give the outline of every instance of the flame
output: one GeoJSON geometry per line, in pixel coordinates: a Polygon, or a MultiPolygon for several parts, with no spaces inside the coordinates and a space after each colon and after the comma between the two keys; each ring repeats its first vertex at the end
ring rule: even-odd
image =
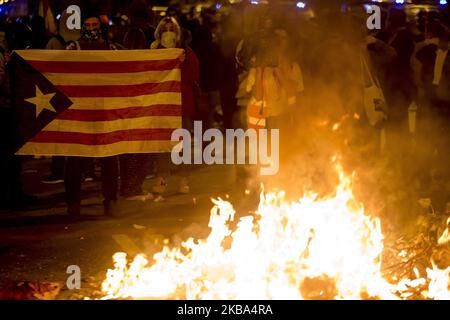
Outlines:
{"type": "MultiPolygon", "coordinates": [[[[333,196],[321,200],[315,193],[308,193],[296,202],[286,201],[284,191],[261,193],[259,207],[255,214],[241,218],[233,231],[229,225],[235,218],[235,211],[230,203],[221,199],[213,199],[214,206],[211,211],[209,224],[210,234],[206,239],[188,239],[179,247],[171,248],[167,245],[149,262],[144,254],[137,255],[130,264],[125,253],[117,253],[113,256],[114,268],[107,271],[106,278],[102,285],[103,299],[132,298],[185,299],[355,299],[369,298],[388,299],[408,298],[411,294],[408,289],[425,285],[426,280],[419,277],[419,271],[415,270],[417,280],[402,279],[396,284],[389,283],[383,276],[381,270],[383,246],[383,237],[379,218],[366,215],[363,206],[355,201],[351,187],[351,179],[344,175],[342,168],[336,165],[340,183],[333,196]]],[[[448,283],[450,267],[441,271],[433,263],[433,269],[426,269],[430,283],[424,295],[436,299],[449,298],[448,283]]]]}
{"type": "Polygon", "coordinates": [[[431,299],[440,300],[450,300],[450,293],[449,289],[450,283],[450,266],[443,270],[438,268],[432,261],[432,269],[427,268],[427,274],[430,281],[428,288],[427,296],[431,299]]]}
{"type": "Polygon", "coordinates": [[[447,226],[447,227],[442,234],[438,240],[438,244],[442,245],[450,241],[450,234],[449,230],[450,222],[450,218],[448,218],[446,222],[447,226]]]}

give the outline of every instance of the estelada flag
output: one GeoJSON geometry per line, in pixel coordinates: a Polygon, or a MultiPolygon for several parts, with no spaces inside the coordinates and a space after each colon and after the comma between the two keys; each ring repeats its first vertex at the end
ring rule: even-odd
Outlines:
{"type": "Polygon", "coordinates": [[[179,49],[159,49],[154,50],[93,51],[47,50],[28,50],[16,51],[13,55],[12,79],[14,102],[18,114],[20,137],[20,144],[16,153],[20,155],[77,156],[102,157],[128,153],[146,153],[169,152],[176,143],[171,141],[171,135],[174,130],[181,127],[181,84],[180,57],[183,51],[179,49]]]}

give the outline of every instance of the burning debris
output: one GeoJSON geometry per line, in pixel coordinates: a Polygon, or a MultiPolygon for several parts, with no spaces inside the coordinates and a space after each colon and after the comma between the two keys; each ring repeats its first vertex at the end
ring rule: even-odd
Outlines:
{"type": "Polygon", "coordinates": [[[62,285],[58,283],[52,282],[42,282],[23,281],[19,282],[12,282],[5,285],[0,289],[0,300],[52,300],[56,298],[60,292],[62,285]]]}
{"type": "Polygon", "coordinates": [[[113,256],[115,267],[108,271],[102,286],[105,299],[135,298],[168,299],[449,299],[450,263],[448,243],[448,228],[439,236],[439,246],[433,237],[421,235],[413,239],[400,239],[391,246],[384,247],[383,235],[379,218],[368,215],[361,204],[354,199],[349,176],[345,176],[341,167],[336,165],[340,183],[333,196],[320,199],[312,192],[295,202],[284,201],[284,192],[261,193],[259,208],[254,214],[241,218],[234,231],[228,226],[235,220],[235,211],[230,203],[219,199],[213,201],[215,205],[211,211],[209,226],[211,231],[206,239],[189,239],[176,248],[166,246],[149,261],[144,254],[138,254],[130,264],[125,253],[117,253],[113,256]]]}

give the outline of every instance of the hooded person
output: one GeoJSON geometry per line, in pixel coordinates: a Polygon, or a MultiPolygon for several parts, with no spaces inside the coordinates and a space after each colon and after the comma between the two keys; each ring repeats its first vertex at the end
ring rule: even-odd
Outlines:
{"type": "Polygon", "coordinates": [[[46,49],[55,50],[64,50],[69,43],[78,40],[80,37],[80,30],[76,29],[70,30],[67,25],[67,21],[70,16],[71,15],[64,10],[61,14],[59,25],[59,30],[58,34],[51,38],[47,44],[46,49]]]}
{"type": "Polygon", "coordinates": [[[177,21],[172,17],[168,17],[162,20],[161,20],[156,29],[154,35],[155,39],[152,43],[150,47],[152,49],[171,48],[175,48],[181,45],[181,29],[177,21]]]}
{"type": "MultiPolygon", "coordinates": [[[[83,173],[92,158],[88,157],[78,157],[72,156],[67,158],[66,164],[65,181],[66,199],[69,215],[76,218],[80,215],[81,195],[81,186],[83,179],[83,173]]],[[[117,156],[111,156],[100,158],[101,172],[102,192],[103,196],[104,214],[110,216],[115,216],[118,212],[117,200],[118,186],[118,179],[119,169],[117,156]]],[[[114,49],[109,43],[105,41],[101,35],[101,25],[100,16],[94,12],[83,11],[81,35],[80,39],[75,42],[75,46],[70,46],[66,49],[91,50],[112,50],[114,49]]]]}

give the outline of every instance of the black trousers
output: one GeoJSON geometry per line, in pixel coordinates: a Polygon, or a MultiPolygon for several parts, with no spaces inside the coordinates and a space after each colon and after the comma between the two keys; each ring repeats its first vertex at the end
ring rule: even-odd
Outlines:
{"type": "Polygon", "coordinates": [[[143,192],[142,187],[144,181],[147,173],[146,169],[150,159],[150,154],[124,154],[119,156],[120,168],[121,183],[120,188],[120,192],[122,196],[127,197],[141,194],[143,192]]]}
{"type": "MultiPolygon", "coordinates": [[[[66,164],[65,186],[66,194],[66,201],[68,205],[80,205],[81,201],[81,185],[84,179],[83,175],[93,158],[81,157],[68,157],[66,164]]],[[[110,157],[100,158],[102,187],[102,193],[105,201],[117,200],[118,178],[118,156],[114,156],[110,157]]]]}
{"type": "Polygon", "coordinates": [[[61,156],[54,156],[52,157],[51,168],[51,174],[56,177],[64,177],[65,157],[61,156]]]}
{"type": "Polygon", "coordinates": [[[22,157],[14,155],[16,140],[16,123],[14,109],[7,107],[0,106],[0,207],[5,207],[13,203],[20,202],[20,199],[23,193],[22,189],[21,172],[22,157]]]}

